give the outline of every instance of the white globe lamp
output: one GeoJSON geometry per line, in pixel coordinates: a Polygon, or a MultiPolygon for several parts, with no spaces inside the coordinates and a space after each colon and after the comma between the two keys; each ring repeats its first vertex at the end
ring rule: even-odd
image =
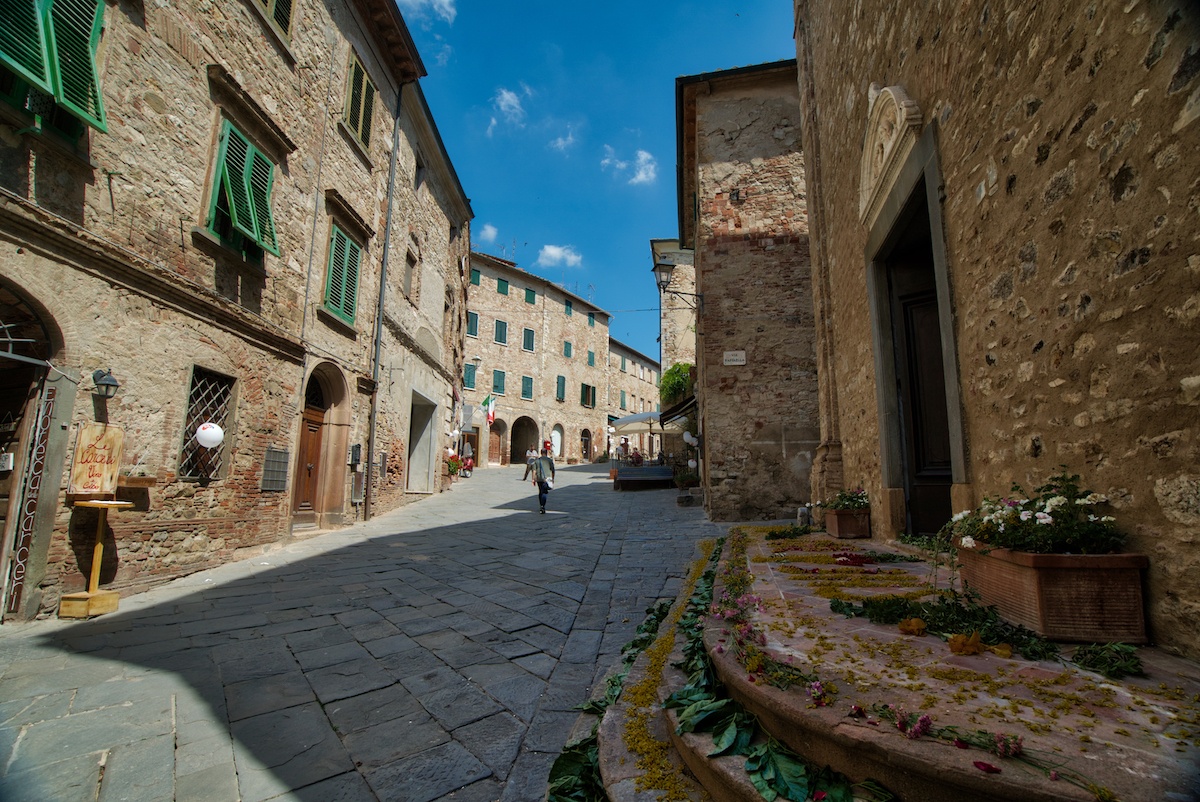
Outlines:
{"type": "Polygon", "coordinates": [[[195,439],[202,447],[209,448],[213,448],[220,445],[223,441],[224,437],[224,430],[218,425],[211,422],[205,422],[198,427],[195,434],[195,439]]]}

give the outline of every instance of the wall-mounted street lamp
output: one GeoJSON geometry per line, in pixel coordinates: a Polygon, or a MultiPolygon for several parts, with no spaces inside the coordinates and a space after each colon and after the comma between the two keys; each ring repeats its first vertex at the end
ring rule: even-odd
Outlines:
{"type": "Polygon", "coordinates": [[[93,374],[94,390],[94,394],[106,400],[111,399],[115,396],[116,392],[120,385],[113,375],[111,369],[105,370],[96,369],[93,374]]]}
{"type": "Polygon", "coordinates": [[[703,312],[703,294],[689,293],[668,289],[675,265],[670,263],[658,262],[652,270],[660,293],[664,295],[672,295],[684,298],[692,298],[697,299],[690,306],[703,312]]]}

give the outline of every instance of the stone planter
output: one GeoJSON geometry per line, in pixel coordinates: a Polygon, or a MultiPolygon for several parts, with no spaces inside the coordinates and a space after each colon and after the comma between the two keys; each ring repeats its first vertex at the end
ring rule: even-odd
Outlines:
{"type": "Polygon", "coordinates": [[[1074,642],[1119,642],[1142,644],[1147,643],[1142,588],[1142,572],[1149,565],[1148,557],[1140,554],[1084,555],[1035,554],[994,548],[984,553],[978,549],[959,548],[957,552],[961,578],[966,588],[979,594],[982,604],[996,606],[1001,616],[1010,622],[1022,625],[1049,639],[1074,642]]]}
{"type": "Polygon", "coordinates": [[[826,510],[825,515],[825,529],[828,534],[842,539],[869,538],[870,534],[869,509],[858,509],[856,510],[826,510]]]}

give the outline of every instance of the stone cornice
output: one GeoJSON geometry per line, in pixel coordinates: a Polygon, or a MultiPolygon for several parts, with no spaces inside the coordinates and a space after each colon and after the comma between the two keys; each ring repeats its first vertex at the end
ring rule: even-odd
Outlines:
{"type": "Polygon", "coordinates": [[[297,364],[303,361],[305,349],[299,338],[163,267],[0,189],[0,235],[68,263],[75,269],[95,276],[138,295],[150,297],[159,303],[196,319],[204,321],[278,357],[297,364]]]}
{"type": "Polygon", "coordinates": [[[263,146],[280,162],[297,149],[297,145],[239,83],[223,65],[212,63],[206,68],[212,99],[240,124],[252,126],[257,142],[263,146]]]}

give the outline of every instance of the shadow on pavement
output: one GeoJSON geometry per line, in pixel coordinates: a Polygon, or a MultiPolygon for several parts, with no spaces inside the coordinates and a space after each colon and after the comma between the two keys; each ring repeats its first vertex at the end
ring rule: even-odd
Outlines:
{"type": "Polygon", "coordinates": [[[96,799],[96,788],[130,799],[270,799],[353,800],[384,799],[433,800],[465,787],[454,799],[542,799],[549,765],[560,750],[594,681],[611,666],[652,602],[675,594],[697,538],[712,534],[701,514],[676,512],[672,490],[630,498],[611,491],[606,471],[592,479],[596,466],[568,466],[562,487],[552,492],[552,515],[486,514],[485,510],[536,512],[536,494],[488,505],[500,476],[481,483],[482,472],[455,485],[446,509],[458,522],[397,533],[427,511],[428,500],[331,535],[341,545],[314,555],[314,541],[290,544],[268,555],[188,577],[166,586],[168,599],[136,607],[136,598],[122,601],[123,611],[28,639],[0,681],[0,799],[96,799]]]}

